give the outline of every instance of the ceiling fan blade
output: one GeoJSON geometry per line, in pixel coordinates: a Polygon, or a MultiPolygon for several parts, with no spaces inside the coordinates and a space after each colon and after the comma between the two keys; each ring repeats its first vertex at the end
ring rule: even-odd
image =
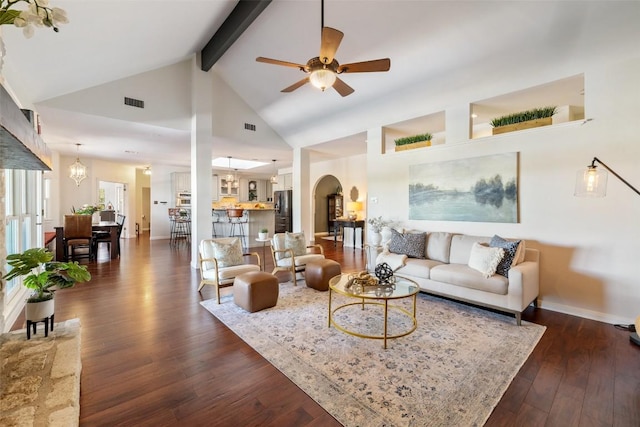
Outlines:
{"type": "Polygon", "coordinates": [[[330,64],[333,60],[336,52],[339,46],[344,35],[341,31],[335,29],[330,27],[322,27],[322,36],[319,59],[325,64],[330,64]]]}
{"type": "Polygon", "coordinates": [[[333,88],[343,97],[347,96],[354,92],[354,89],[352,88],[339,78],[336,78],[336,80],[333,85],[333,88]]]}
{"type": "Polygon", "coordinates": [[[305,65],[290,62],[273,59],[269,58],[261,57],[257,57],[256,60],[257,62],[261,62],[275,65],[279,65],[284,66],[296,68],[303,70],[305,69],[305,65]]]}
{"type": "Polygon", "coordinates": [[[305,77],[305,78],[282,90],[280,91],[283,92],[291,92],[297,89],[310,81],[308,77],[305,77]]]}
{"type": "Polygon", "coordinates": [[[390,58],[383,58],[385,59],[380,59],[361,62],[347,64],[343,64],[338,67],[338,73],[349,72],[349,73],[366,72],[377,72],[388,71],[390,68],[390,58]]]}

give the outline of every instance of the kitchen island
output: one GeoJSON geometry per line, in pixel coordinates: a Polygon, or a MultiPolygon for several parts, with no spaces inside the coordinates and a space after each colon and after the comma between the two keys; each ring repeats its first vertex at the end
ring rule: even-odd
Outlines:
{"type": "MultiPolygon", "coordinates": [[[[246,208],[247,216],[247,224],[245,224],[245,231],[247,234],[246,243],[249,247],[257,245],[255,241],[261,229],[266,228],[272,237],[275,224],[275,212],[273,208],[246,208]]],[[[229,236],[231,229],[231,225],[227,213],[227,209],[221,208],[212,208],[212,216],[213,226],[218,237],[224,237],[229,236]]]]}

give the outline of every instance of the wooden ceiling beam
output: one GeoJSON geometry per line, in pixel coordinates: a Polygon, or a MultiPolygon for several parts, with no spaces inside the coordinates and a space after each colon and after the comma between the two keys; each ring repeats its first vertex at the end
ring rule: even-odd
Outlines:
{"type": "Polygon", "coordinates": [[[218,61],[227,50],[253,22],[271,2],[271,0],[239,0],[236,6],[213,36],[201,51],[201,69],[204,71],[209,71],[213,65],[218,61]]]}

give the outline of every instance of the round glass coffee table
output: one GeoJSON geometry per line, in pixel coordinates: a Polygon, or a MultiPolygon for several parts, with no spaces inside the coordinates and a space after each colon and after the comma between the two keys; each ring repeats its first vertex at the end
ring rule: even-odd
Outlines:
{"type": "Polygon", "coordinates": [[[417,328],[416,309],[416,297],[419,291],[419,287],[415,281],[395,275],[395,282],[393,287],[378,287],[368,286],[364,288],[360,287],[347,287],[351,275],[344,273],[329,280],[329,293],[328,326],[332,326],[345,333],[362,338],[383,340],[383,347],[387,349],[387,340],[405,336],[413,332],[417,328]],[[337,311],[359,305],[364,310],[366,305],[379,306],[383,308],[381,312],[383,319],[383,331],[379,334],[368,334],[355,331],[348,326],[337,322],[334,315],[337,311]],[[388,334],[389,310],[393,310],[408,318],[411,326],[402,331],[396,331],[393,335],[388,334]],[[332,308],[333,292],[358,300],[353,302],[342,303],[332,308]],[[412,310],[410,311],[398,305],[389,304],[389,301],[412,297],[412,310]]]}

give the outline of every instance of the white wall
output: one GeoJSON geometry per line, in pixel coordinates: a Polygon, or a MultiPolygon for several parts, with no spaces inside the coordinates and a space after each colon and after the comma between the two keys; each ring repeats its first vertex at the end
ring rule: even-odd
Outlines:
{"type": "MultiPolygon", "coordinates": [[[[576,172],[586,167],[594,156],[605,162],[636,187],[640,187],[640,140],[640,122],[637,117],[640,110],[640,57],[620,63],[597,65],[585,71],[585,115],[593,120],[585,124],[571,123],[464,141],[449,142],[442,146],[396,153],[380,154],[380,128],[372,128],[368,133],[367,167],[369,207],[367,217],[382,216],[412,228],[430,231],[446,231],[479,235],[498,235],[526,239],[528,246],[541,250],[540,303],[545,308],[612,323],[632,323],[640,311],[640,262],[640,197],[609,173],[607,197],[601,199],[586,199],[573,197],[576,172]],[[504,152],[519,152],[519,199],[520,221],[516,224],[408,220],[408,166],[504,152]],[[375,196],[378,200],[377,205],[370,202],[375,196]]],[[[460,94],[454,94],[452,99],[440,98],[442,105],[457,109],[476,100],[477,91],[470,90],[464,104],[452,104],[460,94]]],[[[460,131],[447,129],[447,133],[451,132],[460,135],[460,131]]]]}
{"type": "MultiPolygon", "coordinates": [[[[336,177],[342,185],[343,189],[345,208],[346,210],[346,204],[349,200],[350,191],[353,186],[357,187],[359,194],[358,201],[362,201],[363,209],[359,215],[364,216],[366,211],[367,189],[367,170],[366,165],[367,159],[367,155],[359,155],[336,160],[313,163],[310,166],[310,190],[313,192],[319,180],[328,175],[332,175],[336,177]]],[[[315,216],[316,206],[311,206],[310,214],[315,216]]],[[[311,230],[314,232],[309,232],[309,238],[313,240],[315,230],[311,230]]],[[[315,224],[315,217],[311,219],[310,224],[315,224]]],[[[345,235],[345,240],[351,239],[350,235],[345,235]]],[[[309,202],[315,203],[315,199],[312,197],[309,202]]],[[[347,229],[344,233],[350,233],[352,229],[347,229]]],[[[324,209],[317,210],[326,214],[324,209]]]]}
{"type": "Polygon", "coordinates": [[[183,168],[174,166],[162,165],[153,165],[153,172],[150,179],[151,195],[151,226],[150,239],[170,239],[170,225],[168,215],[168,208],[174,207],[176,196],[172,189],[171,177],[173,172],[190,172],[190,168],[183,168]]]}
{"type": "Polygon", "coordinates": [[[126,183],[126,192],[125,199],[126,209],[124,213],[126,217],[122,237],[126,238],[134,236],[134,231],[136,214],[136,196],[137,192],[135,167],[102,160],[87,158],[80,155],[80,160],[87,168],[88,177],[81,182],[79,186],[67,176],[68,166],[75,162],[76,157],[60,156],[57,160],[54,156],[53,170],[59,170],[58,185],[54,185],[54,190],[59,192],[56,197],[59,201],[59,216],[53,219],[53,226],[63,226],[63,216],[71,212],[72,207],[78,208],[85,204],[98,204],[98,197],[99,181],[106,181],[126,183]]]}

